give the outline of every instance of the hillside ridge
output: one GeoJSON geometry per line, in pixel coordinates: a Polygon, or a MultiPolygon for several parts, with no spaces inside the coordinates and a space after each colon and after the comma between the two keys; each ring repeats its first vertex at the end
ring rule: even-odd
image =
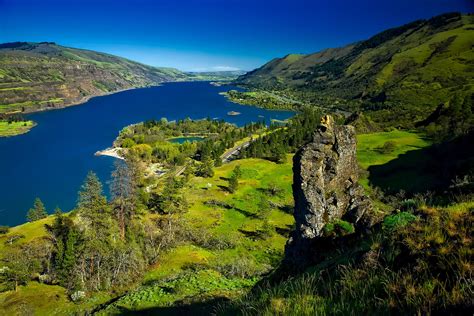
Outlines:
{"type": "Polygon", "coordinates": [[[176,69],[149,66],[124,58],[105,53],[90,50],[66,47],[52,42],[13,42],[0,44],[0,113],[25,113],[49,109],[59,108],[85,102],[90,98],[132,88],[154,86],[164,82],[188,80],[188,75],[176,69]]]}
{"type": "Polygon", "coordinates": [[[473,93],[474,70],[472,66],[474,38],[474,18],[472,14],[447,13],[427,20],[419,20],[381,32],[366,40],[350,44],[343,47],[326,49],[319,52],[288,59],[288,55],[282,58],[275,58],[259,68],[238,78],[235,83],[251,89],[260,89],[278,92],[283,95],[296,97],[306,102],[330,108],[336,108],[351,111],[364,111],[377,112],[373,117],[379,122],[394,122],[409,125],[413,122],[422,121],[441,104],[447,104],[455,95],[468,100],[473,93]]]}

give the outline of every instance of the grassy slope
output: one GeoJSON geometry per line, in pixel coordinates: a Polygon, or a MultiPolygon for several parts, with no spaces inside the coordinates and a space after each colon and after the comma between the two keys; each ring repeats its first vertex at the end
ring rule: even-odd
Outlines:
{"type": "MultiPolygon", "coordinates": [[[[191,179],[185,193],[191,207],[185,217],[190,226],[203,234],[210,234],[222,240],[232,240],[236,247],[219,250],[208,249],[189,243],[183,244],[163,255],[156,266],[150,268],[143,280],[143,286],[125,296],[109,307],[103,312],[115,312],[133,310],[146,310],[156,312],[172,312],[165,307],[177,301],[190,302],[220,297],[235,297],[255,284],[258,278],[225,277],[219,270],[224,264],[232,264],[242,258],[252,262],[255,270],[264,269],[270,264],[274,265],[281,257],[284,245],[287,237],[274,231],[270,237],[262,239],[251,238],[252,234],[262,228],[263,221],[253,215],[259,211],[258,202],[261,198],[266,198],[283,207],[291,207],[293,202],[291,191],[292,173],[290,156],[286,164],[278,165],[261,159],[247,159],[235,161],[217,168],[215,176],[209,179],[197,177],[191,179]],[[233,194],[226,192],[227,178],[237,164],[241,166],[243,175],[237,192],[233,194]],[[279,196],[269,198],[260,190],[267,187],[271,182],[284,189],[279,196]],[[232,206],[228,209],[223,207],[206,205],[208,200],[217,200],[232,206]]],[[[358,135],[358,161],[365,170],[373,164],[383,164],[408,151],[428,146],[429,142],[423,139],[421,134],[402,131],[358,135]],[[398,144],[392,153],[382,154],[375,150],[389,140],[394,140],[398,144]]],[[[39,222],[26,224],[13,228],[9,234],[20,233],[26,236],[21,243],[44,235],[43,222],[51,219],[46,219],[39,222]]],[[[293,222],[293,216],[275,207],[270,213],[269,222],[272,227],[284,231],[290,229],[293,222]]],[[[462,216],[474,205],[468,203],[451,206],[446,209],[462,216]]],[[[25,294],[21,291],[17,293],[8,292],[0,295],[0,307],[6,307],[5,297],[9,295],[19,300],[26,300],[25,294]]],[[[58,291],[55,287],[43,286],[45,291],[58,291]]],[[[303,298],[299,297],[292,301],[295,304],[303,298]]],[[[39,286],[32,283],[24,288],[39,286]]],[[[6,247],[0,238],[0,247],[6,247]]],[[[291,304],[283,300],[282,304],[291,304]]],[[[94,297],[87,304],[95,301],[94,297]]],[[[64,301],[65,306],[71,304],[64,301]]]]}
{"type": "Polygon", "coordinates": [[[257,206],[260,198],[269,198],[261,192],[261,188],[266,188],[272,182],[283,189],[281,195],[270,198],[273,202],[283,207],[292,205],[291,183],[292,171],[289,157],[288,162],[280,165],[258,159],[248,159],[235,161],[217,168],[214,178],[193,178],[186,190],[185,194],[190,204],[190,211],[184,215],[188,224],[200,234],[210,234],[220,240],[230,240],[236,247],[219,250],[207,249],[191,244],[184,244],[166,253],[159,261],[156,266],[151,268],[144,278],[145,285],[125,296],[104,311],[105,313],[127,310],[141,310],[153,308],[156,312],[174,302],[182,300],[192,300],[192,297],[234,297],[243,290],[250,288],[260,278],[254,277],[247,278],[226,276],[220,272],[223,266],[229,266],[242,260],[255,271],[265,271],[281,259],[287,236],[277,233],[274,229],[289,230],[293,222],[293,216],[277,208],[270,210],[269,223],[272,228],[270,236],[262,238],[251,237],[263,228],[264,220],[255,217],[259,211],[257,206]],[[224,190],[228,182],[224,179],[229,177],[236,164],[242,167],[242,178],[239,182],[239,188],[233,195],[224,190]],[[230,209],[206,205],[205,201],[216,200],[231,205],[230,209]],[[172,288],[171,293],[164,289],[172,288]]]}
{"type": "Polygon", "coordinates": [[[358,143],[357,150],[358,159],[359,163],[363,169],[367,169],[370,166],[384,164],[391,160],[395,159],[400,155],[406,153],[407,151],[419,149],[429,146],[431,143],[427,140],[419,133],[406,131],[395,130],[390,132],[383,132],[367,134],[361,134],[357,135],[357,139],[358,143]],[[394,150],[385,154],[379,152],[375,149],[382,147],[387,141],[394,141],[396,146],[394,150]]]}
{"type": "Polygon", "coordinates": [[[10,228],[9,233],[0,236],[0,258],[3,250],[8,247],[7,240],[16,235],[24,236],[14,243],[15,246],[19,246],[23,244],[28,243],[36,239],[40,238],[45,237],[47,233],[44,224],[51,224],[53,220],[52,216],[33,222],[29,222],[21,225],[10,228]]]}
{"type": "MultiPolygon", "coordinates": [[[[390,132],[383,132],[367,134],[361,134],[357,135],[358,146],[357,155],[360,166],[363,170],[368,171],[369,167],[374,166],[383,165],[410,151],[413,151],[428,147],[431,143],[427,140],[423,138],[423,135],[413,132],[395,130],[390,132]],[[391,141],[395,143],[395,147],[393,151],[385,153],[381,153],[378,149],[382,147],[387,141],[391,141]]],[[[406,183],[408,175],[411,179],[411,181],[417,181],[417,179],[420,174],[408,174],[405,172],[400,172],[398,178],[395,174],[391,181],[406,183]]],[[[364,173],[359,182],[367,189],[369,189],[369,173],[364,173]]],[[[423,160],[411,162],[415,165],[419,163],[423,163],[423,160]]],[[[416,157],[421,159],[424,157],[416,157]]]]}
{"type": "Polygon", "coordinates": [[[32,128],[33,128],[35,124],[33,121],[17,122],[13,122],[9,123],[5,121],[0,121],[0,137],[6,137],[18,135],[26,133],[32,128]]]}
{"type": "MultiPolygon", "coordinates": [[[[411,209],[400,206],[402,210],[387,216],[381,224],[376,226],[368,236],[352,240],[348,246],[335,242],[332,247],[327,248],[326,260],[286,280],[270,284],[262,283],[249,294],[227,304],[217,304],[218,314],[271,315],[291,315],[406,314],[429,314],[435,311],[439,313],[462,314],[469,313],[471,292],[469,284],[472,280],[472,266],[469,262],[472,255],[472,212],[474,208],[474,201],[456,203],[443,207],[428,205],[426,199],[416,199],[411,209]]],[[[363,169],[370,170],[371,166],[382,165],[395,160],[406,153],[427,147],[431,144],[418,133],[401,131],[358,135],[358,161],[363,169]],[[387,141],[396,141],[395,151],[384,154],[377,150],[387,141]]],[[[407,174],[400,170],[403,183],[408,187],[421,175],[407,174]]],[[[389,210],[394,209],[379,202],[375,206],[389,210]]],[[[410,162],[416,167],[423,163],[423,159],[410,162]]],[[[369,190],[367,177],[363,176],[362,181],[369,190]]]]}
{"type": "MultiPolygon", "coordinates": [[[[264,220],[255,217],[259,210],[257,206],[259,199],[266,198],[284,208],[291,208],[293,202],[291,190],[291,155],[285,164],[278,164],[258,159],[248,159],[235,161],[217,168],[214,178],[192,178],[185,192],[190,204],[190,210],[185,216],[189,225],[199,233],[212,235],[221,240],[231,241],[236,247],[219,250],[208,249],[189,243],[183,244],[163,255],[155,266],[150,268],[143,280],[144,285],[137,290],[129,293],[107,309],[106,312],[116,312],[122,310],[135,310],[168,306],[173,302],[192,297],[232,297],[251,287],[258,281],[259,277],[225,277],[219,270],[240,260],[250,272],[266,271],[280,260],[283,254],[283,248],[287,238],[286,234],[292,226],[293,216],[278,208],[272,208],[269,216],[270,236],[260,238],[252,236],[263,228],[264,220]],[[232,195],[225,190],[226,181],[236,164],[242,167],[242,178],[239,182],[239,189],[232,195]],[[269,183],[274,183],[283,190],[278,196],[268,198],[260,189],[268,187],[269,183]],[[233,206],[229,209],[206,205],[205,202],[212,199],[221,201],[233,206]],[[166,292],[164,288],[173,288],[173,293],[166,292]],[[209,189],[208,182],[212,185],[209,189]]],[[[70,303],[64,290],[58,287],[31,282],[26,286],[22,286],[18,292],[9,291],[0,294],[0,309],[10,314],[22,306],[35,310],[38,315],[46,315],[57,312],[72,311],[97,305],[109,299],[106,294],[98,293],[79,305],[70,303]],[[41,296],[31,294],[40,289],[45,296],[54,296],[55,304],[45,305],[41,296]]],[[[14,243],[19,245],[47,235],[43,225],[52,221],[52,216],[45,219],[11,228],[8,234],[0,236],[0,254],[7,245],[5,241],[13,235],[20,234],[26,236],[14,243]]]]}
{"type": "Polygon", "coordinates": [[[281,95],[289,92],[323,106],[333,106],[339,102],[339,106],[351,110],[370,104],[381,106],[385,109],[380,112],[378,119],[382,121],[402,120],[406,118],[407,122],[414,122],[425,117],[441,103],[446,103],[456,92],[466,96],[474,92],[474,76],[471,63],[474,58],[473,45],[474,16],[465,15],[460,17],[438,17],[431,20],[417,22],[408,27],[390,30],[379,34],[366,41],[342,48],[305,56],[304,58],[287,58],[275,59],[260,68],[240,77],[236,82],[254,88],[281,91],[281,95]],[[375,97],[383,94],[380,100],[375,97]],[[398,111],[398,115],[394,115],[394,111],[398,111]],[[391,33],[396,36],[387,35],[391,33]]]}
{"type": "Polygon", "coordinates": [[[248,295],[228,305],[221,305],[218,314],[271,315],[398,315],[433,314],[460,315],[469,314],[472,309],[472,266],[469,262],[472,254],[472,241],[470,235],[472,228],[473,201],[442,208],[434,208],[421,204],[414,213],[403,212],[387,217],[381,226],[374,229],[370,237],[358,240],[359,253],[353,253],[335,246],[332,258],[284,281],[271,284],[263,284],[255,289],[248,295]]]}

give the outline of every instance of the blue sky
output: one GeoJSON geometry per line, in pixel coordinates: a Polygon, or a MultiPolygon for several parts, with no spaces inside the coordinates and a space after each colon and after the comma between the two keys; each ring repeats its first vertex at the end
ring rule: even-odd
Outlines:
{"type": "Polygon", "coordinates": [[[175,67],[186,71],[223,70],[239,69],[250,70],[257,67],[271,59],[291,53],[310,53],[329,47],[341,46],[370,36],[387,28],[397,26],[421,18],[427,18],[441,13],[453,11],[474,12],[473,0],[330,0],[287,0],[176,0],[172,1],[146,0],[0,0],[0,42],[25,41],[53,41],[66,46],[91,49],[111,53],[152,65],[175,67]]]}

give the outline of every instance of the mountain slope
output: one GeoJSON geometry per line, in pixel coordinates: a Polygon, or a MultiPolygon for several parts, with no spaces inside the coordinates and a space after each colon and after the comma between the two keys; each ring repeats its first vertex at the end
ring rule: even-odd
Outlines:
{"type": "Polygon", "coordinates": [[[157,68],[145,65],[119,57],[99,52],[65,47],[49,42],[36,43],[16,42],[12,43],[0,44],[0,113],[11,112],[28,112],[71,105],[80,103],[91,97],[130,88],[156,85],[162,82],[183,80],[187,79],[187,75],[175,69],[169,68],[157,68]]]}
{"type": "MultiPolygon", "coordinates": [[[[388,110],[393,117],[394,111],[408,119],[419,119],[427,117],[427,111],[433,111],[439,104],[447,102],[457,93],[465,97],[474,92],[474,16],[449,13],[427,20],[420,20],[382,32],[367,40],[340,48],[328,49],[311,55],[289,55],[283,58],[275,59],[263,66],[238,78],[236,83],[254,88],[278,90],[287,92],[326,106],[337,105],[352,110],[367,109],[388,110]]],[[[380,118],[389,121],[388,114],[380,118]]]]}

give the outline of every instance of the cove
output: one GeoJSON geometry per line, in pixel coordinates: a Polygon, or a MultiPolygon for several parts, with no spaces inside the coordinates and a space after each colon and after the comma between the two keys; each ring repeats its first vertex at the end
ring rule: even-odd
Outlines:
{"type": "Polygon", "coordinates": [[[158,119],[165,117],[169,120],[183,119],[187,117],[194,119],[210,118],[221,119],[241,126],[247,123],[265,120],[269,124],[271,119],[284,120],[295,114],[290,111],[274,111],[232,103],[218,93],[237,88],[228,86],[217,87],[205,82],[185,82],[181,83],[168,83],[158,87],[136,89],[94,98],[83,104],[59,110],[31,114],[27,116],[39,124],[26,134],[9,138],[0,138],[0,225],[15,225],[25,222],[26,211],[32,206],[35,197],[41,198],[50,214],[57,205],[64,211],[69,211],[76,205],[77,193],[89,169],[96,172],[104,184],[104,192],[108,194],[108,183],[113,166],[114,158],[103,156],[93,156],[96,151],[110,147],[121,129],[127,125],[151,119],[158,119]],[[231,111],[240,112],[238,116],[230,116],[226,113],[231,111]]]}

